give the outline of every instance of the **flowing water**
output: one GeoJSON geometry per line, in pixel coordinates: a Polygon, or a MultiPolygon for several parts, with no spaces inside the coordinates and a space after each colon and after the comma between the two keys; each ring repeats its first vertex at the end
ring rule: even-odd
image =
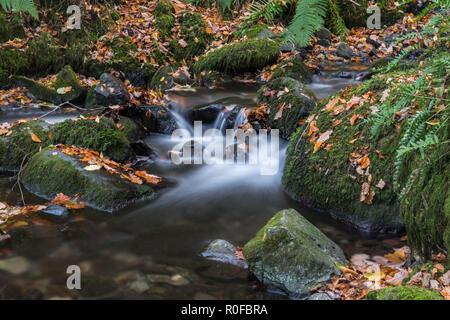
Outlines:
{"type": "MultiPolygon", "coordinates": [[[[100,297],[107,298],[172,299],[287,299],[285,295],[269,292],[245,271],[229,265],[207,260],[200,256],[201,250],[212,240],[221,238],[241,247],[278,211],[285,208],[295,208],[344,249],[348,257],[355,253],[382,254],[390,245],[378,238],[357,232],[331,219],[328,215],[312,211],[293,201],[282,192],[281,179],[286,147],[286,143],[280,143],[279,170],[275,175],[260,175],[261,165],[233,164],[220,161],[212,165],[175,165],[168,159],[168,153],[178,141],[172,141],[170,136],[150,135],[145,142],[159,154],[159,159],[146,165],[148,171],[163,177],[168,187],[160,190],[158,199],[150,203],[142,203],[112,215],[85,208],[65,219],[33,218],[34,223],[10,230],[13,241],[0,251],[0,288],[0,298],[100,297]],[[74,264],[81,267],[83,291],[66,289],[67,267],[74,264]],[[5,264],[17,271],[17,276],[1,271],[5,264]],[[118,285],[114,289],[108,288],[110,278],[118,285]]],[[[171,92],[172,111],[180,127],[192,131],[192,125],[185,115],[187,111],[197,106],[220,102],[225,108],[209,126],[223,130],[233,109],[255,105],[257,87],[236,85],[230,88],[202,89],[186,92],[171,92]]],[[[310,87],[320,99],[356,82],[333,78],[326,74],[316,78],[310,87]]],[[[20,195],[17,188],[10,192],[15,179],[4,174],[0,179],[0,200],[20,204],[20,195]]],[[[245,113],[239,110],[233,119],[234,128],[246,121],[245,113]]],[[[24,191],[27,203],[42,203],[42,200],[24,191]]]]}

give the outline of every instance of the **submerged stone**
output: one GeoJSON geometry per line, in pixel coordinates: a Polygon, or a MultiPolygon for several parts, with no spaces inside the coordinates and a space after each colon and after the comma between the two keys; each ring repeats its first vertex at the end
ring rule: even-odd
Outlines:
{"type": "Polygon", "coordinates": [[[53,199],[57,194],[62,193],[73,198],[76,194],[80,194],[80,201],[86,202],[86,205],[102,211],[113,212],[123,208],[133,203],[147,199],[152,199],[156,196],[150,186],[134,184],[124,179],[119,175],[108,174],[105,170],[89,171],[83,170],[86,166],[86,162],[82,162],[77,158],[68,155],[63,153],[59,150],[52,150],[47,148],[35,155],[24,168],[22,175],[22,181],[26,189],[46,199],[53,199]]]}
{"type": "Polygon", "coordinates": [[[237,249],[236,247],[227,241],[222,239],[216,239],[209,244],[204,250],[201,254],[204,257],[209,260],[218,261],[231,264],[243,268],[247,268],[247,262],[243,260],[238,259],[236,255],[237,249]]]}
{"type": "Polygon", "coordinates": [[[286,209],[277,213],[263,228],[259,230],[256,236],[245,245],[243,253],[248,263],[250,271],[263,283],[269,287],[281,290],[293,297],[301,298],[307,295],[312,287],[318,282],[327,281],[340,272],[336,264],[345,264],[346,260],[343,252],[340,247],[327,237],[294,209],[286,209]]]}

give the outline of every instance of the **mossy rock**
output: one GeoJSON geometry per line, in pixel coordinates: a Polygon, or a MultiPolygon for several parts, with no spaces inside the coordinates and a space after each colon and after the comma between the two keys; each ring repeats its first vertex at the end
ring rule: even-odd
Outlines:
{"type": "Polygon", "coordinates": [[[159,16],[163,15],[174,14],[175,12],[175,10],[171,1],[169,0],[159,0],[155,8],[154,14],[156,17],[159,16]]]}
{"type": "Polygon", "coordinates": [[[46,147],[48,144],[48,136],[50,128],[50,125],[41,120],[33,120],[16,126],[15,126],[10,129],[13,133],[8,136],[0,136],[0,171],[19,171],[22,164],[23,166],[35,153],[39,152],[42,147],[46,147]],[[39,143],[33,141],[31,135],[33,133],[43,142],[39,143]]]}
{"type": "Polygon", "coordinates": [[[54,144],[65,144],[88,148],[100,152],[116,161],[122,162],[133,158],[133,153],[126,136],[123,132],[118,129],[114,122],[102,116],[99,122],[88,119],[79,119],[75,121],[70,119],[60,123],[56,124],[52,130],[51,142],[54,144]]]}
{"type": "Polygon", "coordinates": [[[376,291],[370,291],[366,297],[367,300],[445,300],[438,292],[419,287],[413,286],[398,286],[396,287],[389,287],[376,291]]]}
{"type": "Polygon", "coordinates": [[[0,52],[0,87],[5,86],[13,82],[12,75],[23,74],[27,72],[29,67],[28,60],[22,51],[15,49],[2,49],[0,52]]]}
{"type": "Polygon", "coordinates": [[[181,36],[186,44],[184,47],[180,45],[178,39],[172,39],[170,43],[172,52],[176,61],[190,61],[195,57],[203,54],[207,46],[213,38],[212,35],[208,34],[206,30],[207,26],[201,14],[196,12],[195,13],[187,12],[179,17],[179,21],[181,28],[181,36]]]}
{"type": "Polygon", "coordinates": [[[303,63],[302,59],[298,56],[294,56],[291,60],[285,60],[277,66],[277,68],[273,71],[271,79],[275,79],[281,77],[287,77],[295,79],[304,83],[308,84],[312,82],[312,73],[308,67],[303,63]]]}
{"type": "MultiPolygon", "coordinates": [[[[338,117],[343,121],[335,125],[336,118],[332,111],[325,110],[328,101],[342,94],[338,93],[319,104],[313,112],[316,114],[315,125],[321,134],[333,130],[326,144],[330,146],[328,150],[324,148],[314,150],[315,144],[309,141],[307,123],[302,124],[291,138],[289,143],[282,182],[284,190],[293,198],[321,211],[327,211],[334,217],[364,231],[394,233],[400,231],[403,226],[398,198],[393,186],[394,158],[401,136],[394,126],[385,127],[375,138],[371,138],[371,124],[360,120],[351,125],[350,120],[353,115],[371,114],[369,101],[355,109],[341,112],[338,117]],[[359,146],[364,147],[370,160],[370,173],[373,181],[370,188],[375,194],[371,205],[360,201],[362,183],[368,181],[368,176],[358,174],[356,166],[349,161],[350,154],[354,152],[359,146]],[[375,187],[382,178],[386,185],[381,189],[375,187]],[[358,142],[353,142],[356,137],[358,142]]],[[[345,91],[346,97],[356,96],[360,97],[369,91],[373,92],[380,96],[383,91],[394,84],[386,84],[387,75],[379,75],[357,87],[345,91]]]]}
{"type": "Polygon", "coordinates": [[[164,66],[159,69],[158,70],[154,75],[150,84],[150,88],[163,91],[171,88],[176,84],[176,80],[173,76],[176,70],[171,66],[169,64],[168,66],[164,66]]]}
{"type": "Polygon", "coordinates": [[[86,166],[86,162],[82,162],[77,158],[65,154],[58,149],[54,150],[47,148],[34,155],[24,168],[21,178],[26,189],[35,194],[46,199],[53,199],[57,194],[62,193],[73,198],[76,194],[80,194],[80,201],[86,202],[86,205],[96,209],[108,212],[113,212],[121,209],[133,203],[147,199],[153,199],[155,195],[152,189],[146,185],[140,185],[134,184],[124,179],[119,175],[108,174],[105,170],[89,171],[83,170],[86,166]]]}
{"type": "Polygon", "coordinates": [[[340,272],[337,264],[346,264],[346,260],[343,252],[340,247],[331,240],[294,209],[286,209],[277,213],[263,228],[258,231],[257,235],[244,246],[243,254],[247,261],[251,272],[263,283],[271,288],[281,289],[292,297],[298,298],[306,296],[312,287],[319,282],[327,281],[340,272]]]}
{"type": "Polygon", "coordinates": [[[316,107],[316,97],[303,83],[294,79],[286,77],[280,77],[271,81],[266,85],[260,88],[258,92],[258,103],[269,105],[270,111],[268,118],[271,128],[276,128],[280,130],[280,136],[286,140],[296,131],[299,121],[307,117],[311,111],[316,107]],[[276,95],[281,92],[285,92],[279,97],[276,95]],[[280,115],[280,108],[284,108],[280,115]],[[270,95],[266,94],[271,91],[270,95]]]}
{"type": "Polygon", "coordinates": [[[209,53],[205,56],[200,57],[199,61],[193,67],[195,73],[199,74],[203,71],[213,70],[227,74],[236,74],[256,71],[268,65],[275,63],[280,52],[280,46],[275,42],[268,39],[252,39],[227,45],[221,48],[209,53]]]}
{"type": "Polygon", "coordinates": [[[40,100],[47,101],[56,104],[60,104],[66,101],[75,101],[84,97],[86,90],[79,82],[74,72],[70,66],[66,66],[58,73],[57,80],[52,85],[54,89],[45,86],[36,81],[23,76],[17,76],[16,79],[22,83],[33,96],[40,100]],[[71,88],[69,92],[65,92],[64,88],[71,88]]]}
{"type": "Polygon", "coordinates": [[[175,23],[175,18],[173,15],[165,14],[156,17],[156,28],[158,29],[159,33],[162,37],[168,37],[172,36],[173,33],[171,29],[174,27],[175,23]]]}

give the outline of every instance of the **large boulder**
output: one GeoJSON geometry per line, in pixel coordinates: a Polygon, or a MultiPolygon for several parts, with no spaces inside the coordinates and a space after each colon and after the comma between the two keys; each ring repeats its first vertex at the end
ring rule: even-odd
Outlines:
{"type": "Polygon", "coordinates": [[[258,102],[269,106],[270,110],[268,118],[271,127],[279,129],[281,137],[287,139],[294,133],[297,128],[299,121],[307,117],[310,112],[316,107],[316,97],[303,83],[294,79],[286,77],[281,77],[273,80],[258,90],[258,102]]]}
{"type": "Polygon", "coordinates": [[[126,104],[130,99],[130,95],[124,83],[112,75],[107,73],[103,73],[100,78],[100,82],[94,90],[94,95],[96,103],[103,106],[118,105],[126,104]]]}
{"type": "Polygon", "coordinates": [[[116,161],[122,162],[131,159],[134,155],[124,132],[120,131],[114,122],[107,118],[103,117],[98,120],[84,119],[69,119],[63,122],[56,124],[52,130],[51,141],[54,144],[65,144],[74,145],[80,147],[85,147],[100,152],[116,161]]]}
{"type": "Polygon", "coordinates": [[[379,111],[373,106],[373,101],[381,99],[383,93],[393,82],[386,81],[389,77],[382,75],[365,82],[361,85],[338,93],[321,102],[313,112],[313,117],[301,125],[291,139],[289,144],[282,182],[284,190],[294,199],[316,209],[329,212],[332,216],[357,228],[369,232],[396,233],[403,228],[398,198],[393,185],[394,161],[401,134],[393,125],[384,128],[375,138],[371,138],[372,123],[363,121],[370,113],[379,111]]]}
{"type": "Polygon", "coordinates": [[[341,273],[337,265],[347,263],[344,254],[340,247],[327,237],[294,209],[286,209],[277,213],[263,228],[259,230],[256,236],[246,244],[243,250],[243,254],[247,261],[251,272],[263,283],[269,287],[281,290],[293,297],[298,298],[305,297],[313,286],[319,282],[330,280],[334,274],[341,273]]]}
{"type": "Polygon", "coordinates": [[[66,101],[76,101],[83,98],[86,93],[86,89],[80,84],[72,68],[68,65],[63,68],[58,74],[56,81],[48,87],[36,81],[23,76],[17,76],[16,79],[23,84],[32,95],[39,100],[47,101],[56,104],[60,104],[66,101]]]}
{"type": "Polygon", "coordinates": [[[268,39],[252,39],[227,45],[221,48],[209,53],[205,56],[200,57],[200,58],[193,68],[195,73],[199,74],[203,71],[213,70],[227,74],[236,74],[256,71],[268,65],[275,63],[280,52],[280,46],[275,42],[268,39]]]}
{"type": "Polygon", "coordinates": [[[41,120],[33,120],[14,126],[8,130],[11,134],[7,133],[3,135],[0,135],[0,171],[17,171],[36,153],[43,147],[46,147],[48,143],[48,138],[51,125],[41,120]],[[33,135],[38,138],[33,140],[33,135]]]}
{"type": "Polygon", "coordinates": [[[22,181],[26,189],[46,199],[53,199],[57,194],[62,193],[71,197],[80,194],[80,200],[84,202],[89,206],[103,211],[112,212],[123,208],[130,204],[146,199],[153,199],[155,195],[150,186],[134,184],[124,179],[119,175],[108,174],[105,170],[88,171],[84,169],[87,164],[72,156],[65,154],[59,149],[54,150],[47,148],[36,154],[28,163],[23,170],[22,177],[22,181]]]}

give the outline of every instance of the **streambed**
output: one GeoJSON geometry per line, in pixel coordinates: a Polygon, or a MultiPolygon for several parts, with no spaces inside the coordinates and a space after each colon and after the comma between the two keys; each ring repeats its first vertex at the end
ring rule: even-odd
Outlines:
{"type": "MultiPolygon", "coordinates": [[[[207,260],[200,256],[200,252],[210,241],[220,238],[242,247],[277,211],[286,208],[295,208],[329,237],[341,246],[348,257],[356,253],[366,253],[372,256],[384,253],[397,239],[386,241],[368,234],[359,233],[347,226],[337,222],[325,214],[313,211],[292,200],[281,189],[281,178],[287,142],[280,142],[279,169],[276,175],[262,176],[258,166],[219,163],[200,166],[173,164],[166,155],[174,143],[169,136],[151,135],[145,141],[159,156],[158,160],[146,164],[147,171],[164,177],[169,186],[161,190],[156,201],[129,207],[114,215],[106,214],[87,208],[62,218],[37,216],[31,219],[34,223],[11,230],[12,241],[0,251],[6,258],[0,256],[0,298],[83,298],[156,299],[288,299],[278,292],[269,292],[245,271],[229,265],[207,260]],[[82,291],[68,290],[66,284],[68,265],[79,265],[82,271],[82,291]],[[17,270],[11,273],[4,270],[17,270]]],[[[172,111],[182,126],[190,126],[190,121],[184,117],[187,111],[195,107],[219,102],[224,105],[246,107],[255,106],[257,86],[235,85],[231,87],[169,93],[173,106],[172,111]]],[[[331,68],[315,78],[310,87],[320,99],[358,81],[336,77],[336,72],[360,73],[362,71],[343,66],[331,68]]],[[[20,194],[16,187],[11,193],[15,180],[9,175],[0,175],[0,201],[20,204],[20,194]]],[[[16,120],[24,116],[23,112],[0,112],[0,122],[16,120]]],[[[41,199],[24,191],[27,204],[42,203],[41,199]]],[[[61,113],[48,120],[60,122],[74,114],[61,113]]],[[[40,116],[44,113],[31,110],[26,112],[27,117],[40,116]]],[[[212,126],[220,124],[219,117],[212,126]]]]}

